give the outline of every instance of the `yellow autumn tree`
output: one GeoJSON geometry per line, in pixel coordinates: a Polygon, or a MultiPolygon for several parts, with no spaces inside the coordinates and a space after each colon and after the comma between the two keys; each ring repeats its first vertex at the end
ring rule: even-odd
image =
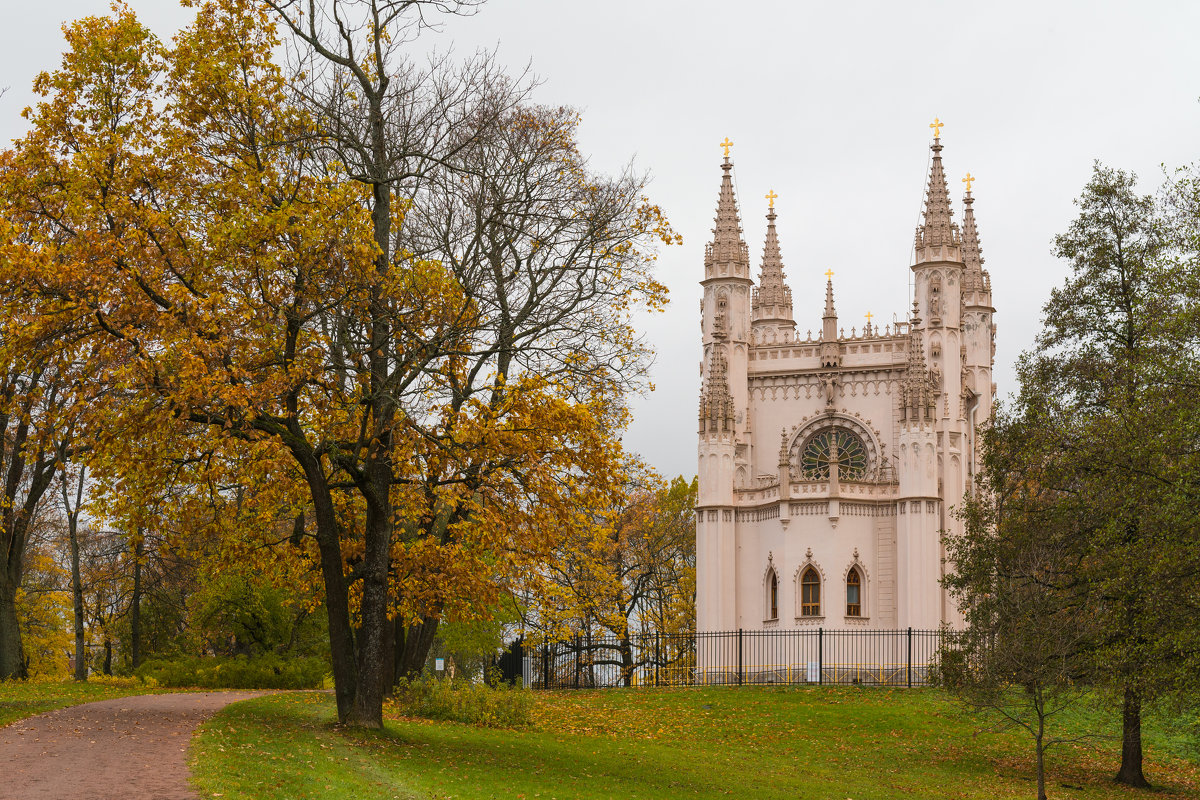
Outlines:
{"type": "MultiPolygon", "coordinates": [[[[167,48],[125,8],[69,25],[63,67],[37,80],[44,99],[30,114],[31,131],[6,158],[0,177],[7,215],[24,236],[0,264],[0,285],[14,296],[35,298],[44,306],[19,320],[27,346],[54,320],[72,320],[93,352],[93,402],[82,425],[94,471],[126,486],[153,487],[173,459],[128,459],[131,438],[176,450],[184,461],[211,455],[214,473],[237,474],[253,485],[268,531],[302,513],[321,571],[339,718],[352,724],[381,725],[382,693],[394,675],[420,667],[440,619],[485,614],[503,587],[555,552],[564,524],[580,505],[609,503],[625,479],[617,437],[626,418],[620,395],[644,370],[647,353],[628,321],[634,308],[664,303],[666,291],[650,277],[655,243],[676,241],[661,212],[644,198],[637,175],[594,176],[575,143],[575,112],[527,106],[502,76],[408,72],[422,114],[377,145],[406,153],[422,168],[374,178],[334,145],[340,140],[300,76],[289,76],[271,60],[281,41],[265,12],[248,0],[198,3],[197,20],[167,48]],[[419,124],[428,119],[454,120],[450,129],[419,124]],[[460,92],[424,91],[452,83],[460,92]]],[[[344,66],[380,76],[369,63],[344,66]]]]}

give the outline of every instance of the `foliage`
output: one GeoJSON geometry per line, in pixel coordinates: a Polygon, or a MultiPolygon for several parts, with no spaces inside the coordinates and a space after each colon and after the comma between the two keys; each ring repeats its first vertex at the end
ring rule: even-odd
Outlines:
{"type": "MultiPolygon", "coordinates": [[[[329,726],[335,714],[329,697],[305,693],[262,698],[229,706],[202,727],[190,753],[193,772],[203,795],[268,800],[275,798],[514,797],[641,798],[806,797],[890,800],[899,797],[989,800],[1028,796],[1033,777],[1025,740],[1011,733],[982,732],[938,691],[835,688],[791,689],[751,687],[734,689],[533,692],[533,726],[503,730],[390,716],[384,732],[354,732],[329,726]]],[[[1111,782],[1112,759],[1091,747],[1066,745],[1053,756],[1053,773],[1065,785],[1053,794],[1088,800],[1130,800],[1145,794],[1111,782]]],[[[1169,779],[1158,797],[1193,797],[1200,788],[1200,764],[1166,755],[1165,728],[1148,721],[1147,736],[1155,745],[1150,762],[1169,779]]],[[[1119,731],[1120,719],[1088,706],[1077,706],[1062,723],[1065,729],[1119,731]]]]}
{"type": "Polygon", "coordinates": [[[994,517],[978,517],[955,556],[964,560],[955,582],[966,611],[980,616],[986,633],[999,614],[1025,615],[1030,635],[1010,637],[1024,673],[1044,664],[1036,683],[1050,685],[1084,674],[1108,688],[1124,708],[1120,781],[1143,787],[1141,724],[1142,705],[1162,696],[1195,691],[1200,657],[1200,600],[1193,589],[1200,570],[1200,504],[1200,415],[1195,388],[1200,386],[1200,332],[1193,298],[1200,267],[1186,233],[1187,213],[1166,214],[1172,203],[1137,193],[1134,176],[1098,165],[1078,201],[1080,215],[1055,242],[1055,253],[1070,263],[1071,274],[1044,306],[1044,327],[1035,347],[1019,362],[1020,395],[986,438],[988,476],[974,507],[990,507],[994,517]],[[1031,601],[1022,608],[1000,609],[1001,589],[1031,601]],[[1024,575],[1029,591],[1002,581],[1024,575]]]}
{"type": "Polygon", "coordinates": [[[55,561],[48,543],[40,542],[26,551],[22,584],[16,596],[21,632],[21,639],[27,674],[31,677],[61,678],[68,674],[68,653],[72,650],[70,597],[67,591],[68,576],[60,564],[55,561]]]}
{"type": "Polygon", "coordinates": [[[454,721],[494,728],[517,728],[529,725],[534,699],[530,691],[501,684],[490,686],[482,682],[467,680],[453,680],[434,677],[423,677],[409,681],[403,681],[394,688],[393,700],[387,707],[397,714],[435,720],[454,721]]]}
{"type": "Polygon", "coordinates": [[[637,175],[597,176],[577,147],[575,111],[528,104],[525,86],[507,79],[487,60],[416,70],[397,49],[423,25],[420,3],[371,18],[371,5],[330,0],[324,6],[367,17],[325,30],[321,13],[298,18],[298,4],[209,0],[170,45],[157,41],[126,7],[65,27],[69,49],[59,70],[38,76],[30,132],[0,159],[0,203],[15,234],[0,267],[18,350],[30,354],[55,341],[89,349],[88,404],[79,429],[89,449],[89,469],[106,488],[112,518],[149,531],[166,500],[161,487],[238,508],[232,530],[209,518],[222,558],[287,551],[286,564],[319,565],[340,716],[359,725],[379,725],[389,648],[397,675],[419,670],[440,622],[478,618],[555,551],[581,508],[612,504],[626,476],[618,437],[626,419],[621,393],[642,382],[649,352],[630,324],[638,307],[661,308],[666,289],[651,277],[657,245],[679,241],[637,175]],[[276,63],[282,29],[292,33],[302,71],[290,75],[276,63]],[[62,324],[78,325],[75,339],[52,338],[62,324]]]}
{"type": "Polygon", "coordinates": [[[236,689],[308,689],[321,687],[328,673],[328,667],[324,658],[295,656],[284,658],[273,653],[251,657],[241,655],[229,657],[186,657],[170,660],[149,659],[136,670],[137,677],[152,686],[236,689]]]}
{"type": "Polygon", "coordinates": [[[565,541],[557,557],[547,565],[549,580],[529,621],[539,630],[541,638],[554,639],[589,631],[622,637],[639,632],[686,633],[695,627],[695,537],[694,514],[696,479],[689,482],[680,476],[667,485],[645,470],[637,481],[630,483],[616,505],[592,508],[579,518],[580,526],[565,541]]]}

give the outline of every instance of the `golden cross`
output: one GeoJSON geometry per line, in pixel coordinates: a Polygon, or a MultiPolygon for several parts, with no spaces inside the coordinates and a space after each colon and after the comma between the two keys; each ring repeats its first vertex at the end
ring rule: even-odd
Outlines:
{"type": "Polygon", "coordinates": [[[967,184],[967,189],[965,190],[969,193],[971,190],[971,186],[972,182],[977,179],[972,177],[969,171],[962,180],[962,181],[967,184]]]}
{"type": "Polygon", "coordinates": [[[725,139],[720,145],[724,150],[724,154],[725,158],[728,158],[730,149],[734,143],[726,136],[725,139]]]}
{"type": "Polygon", "coordinates": [[[830,268],[825,274],[827,278],[827,279],[831,281],[831,279],[834,273],[830,268]]]}
{"type": "Polygon", "coordinates": [[[769,190],[768,194],[764,196],[769,202],[769,208],[773,208],[774,201],[778,196],[773,190],[769,190]]]}
{"type": "Polygon", "coordinates": [[[867,312],[866,317],[868,325],[870,325],[873,316],[871,312],[867,312]]]}
{"type": "Polygon", "coordinates": [[[935,121],[928,126],[935,130],[935,139],[940,137],[940,128],[944,127],[944,123],[941,123],[939,119],[935,116],[935,121]]]}

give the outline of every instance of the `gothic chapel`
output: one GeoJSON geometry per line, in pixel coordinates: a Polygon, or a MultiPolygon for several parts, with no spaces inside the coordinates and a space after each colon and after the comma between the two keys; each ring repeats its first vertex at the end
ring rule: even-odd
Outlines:
{"type": "Polygon", "coordinates": [[[978,459],[975,430],[992,413],[995,328],[989,274],[983,267],[968,174],[961,229],[954,220],[941,157],[940,123],[936,123],[922,225],[917,228],[912,269],[915,299],[910,320],[881,328],[868,321],[859,331],[839,325],[831,272],[826,273],[823,316],[818,335],[798,336],[775,227],[774,193],[768,194],[767,230],[757,285],[752,278],[731,178],[727,140],[713,240],[705,249],[702,310],[703,361],[699,421],[699,492],[697,510],[697,631],[784,628],[936,629],[943,623],[960,628],[962,620],[939,581],[946,567],[941,535],[962,529],[951,512],[973,481],[978,459]]]}

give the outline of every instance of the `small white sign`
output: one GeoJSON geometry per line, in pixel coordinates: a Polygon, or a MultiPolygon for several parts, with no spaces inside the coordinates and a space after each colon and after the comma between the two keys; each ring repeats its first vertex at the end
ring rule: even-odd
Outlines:
{"type": "Polygon", "coordinates": [[[443,658],[437,658],[435,661],[435,671],[444,671],[445,667],[443,658]]]}

